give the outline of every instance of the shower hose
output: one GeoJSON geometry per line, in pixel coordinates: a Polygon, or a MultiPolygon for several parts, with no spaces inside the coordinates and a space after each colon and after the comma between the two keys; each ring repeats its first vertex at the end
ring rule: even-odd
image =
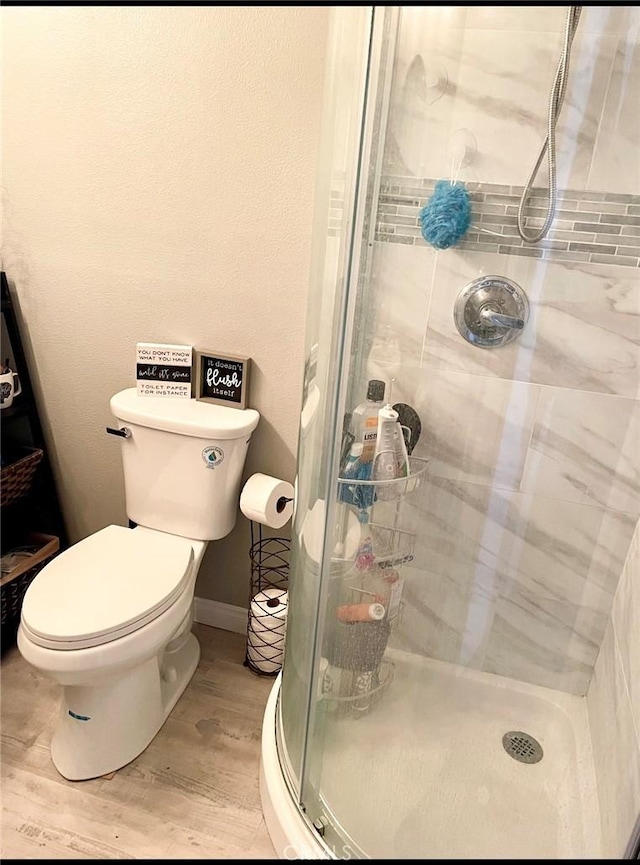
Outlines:
{"type": "Polygon", "coordinates": [[[562,53],[557,68],[549,101],[547,135],[533,169],[529,177],[520,200],[517,218],[517,228],[520,236],[526,243],[535,243],[546,237],[554,217],[557,203],[557,182],[555,136],[556,125],[564,99],[568,77],[572,42],[579,22],[582,6],[570,6],[567,13],[562,53]],[[546,217],[542,226],[539,230],[528,233],[524,224],[524,211],[527,200],[531,194],[533,184],[546,154],[548,159],[548,205],[546,217]]]}

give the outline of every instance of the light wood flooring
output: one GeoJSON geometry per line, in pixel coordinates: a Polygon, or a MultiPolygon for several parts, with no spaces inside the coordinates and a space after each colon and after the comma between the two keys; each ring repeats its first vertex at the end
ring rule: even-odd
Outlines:
{"type": "Polygon", "coordinates": [[[2,809],[0,851],[2,858],[39,859],[183,858],[188,859],[276,859],[262,816],[258,782],[262,715],[273,680],[257,676],[243,666],[245,637],[198,624],[193,626],[203,652],[195,675],[157,736],[139,757],[112,775],[88,781],[70,782],[59,776],[50,759],[49,742],[57,720],[59,687],[29,666],[14,647],[5,653],[0,666],[2,725],[2,809]]]}

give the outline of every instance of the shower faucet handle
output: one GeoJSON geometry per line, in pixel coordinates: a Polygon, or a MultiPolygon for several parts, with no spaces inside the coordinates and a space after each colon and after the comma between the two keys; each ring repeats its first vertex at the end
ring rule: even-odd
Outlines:
{"type": "Polygon", "coordinates": [[[525,321],[521,318],[501,313],[488,305],[481,310],[480,315],[482,321],[492,326],[501,328],[522,330],[525,325],[525,321]]]}
{"type": "Polygon", "coordinates": [[[478,348],[494,348],[507,344],[520,336],[526,325],[529,313],[529,305],[524,291],[517,283],[505,277],[497,275],[490,275],[477,278],[462,289],[455,303],[454,314],[455,325],[461,335],[469,342],[478,348]]]}

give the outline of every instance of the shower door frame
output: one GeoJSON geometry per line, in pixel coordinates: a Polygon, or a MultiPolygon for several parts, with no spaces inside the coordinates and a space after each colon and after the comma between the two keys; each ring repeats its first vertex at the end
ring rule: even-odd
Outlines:
{"type": "MultiPolygon", "coordinates": [[[[397,7],[373,7],[369,8],[368,47],[360,100],[359,136],[355,169],[349,177],[352,189],[344,201],[351,206],[343,215],[345,229],[341,242],[346,258],[344,277],[336,288],[334,319],[339,332],[333,334],[335,349],[332,359],[333,369],[354,373],[349,355],[357,357],[361,354],[354,350],[359,338],[356,326],[358,301],[363,293],[358,289],[368,281],[382,168],[384,139],[375,132],[385,126],[390,96],[399,12],[397,7]]],[[[276,708],[276,745],[286,784],[308,827],[313,830],[318,841],[330,856],[368,858],[331,813],[313,776],[322,763],[321,754],[314,767],[310,751],[319,741],[315,720],[314,704],[319,685],[319,668],[330,563],[333,543],[330,528],[335,520],[335,492],[338,488],[341,421],[347,404],[350,378],[338,375],[328,385],[328,427],[337,433],[327,439],[322,457],[327,469],[322,493],[326,503],[320,571],[311,639],[313,646],[311,654],[313,664],[306,696],[304,732],[298,781],[287,751],[281,687],[279,691],[276,708]]]]}
{"type": "MultiPolygon", "coordinates": [[[[359,349],[367,330],[366,288],[370,279],[385,140],[378,130],[386,129],[394,67],[396,42],[400,16],[399,7],[372,7],[370,42],[362,101],[361,136],[354,182],[353,212],[350,218],[351,232],[347,242],[350,249],[349,273],[344,285],[342,316],[343,327],[339,365],[342,375],[336,378],[334,396],[335,402],[334,429],[340,433],[353,379],[361,375],[360,364],[364,363],[364,352],[359,349]]],[[[321,831],[323,844],[334,852],[339,851],[338,858],[370,858],[355,840],[333,812],[321,789],[324,749],[319,743],[325,740],[316,724],[313,695],[319,691],[319,662],[322,652],[330,564],[333,552],[332,527],[335,520],[336,491],[338,487],[340,435],[331,441],[332,448],[324,454],[328,465],[326,495],[327,506],[317,616],[315,622],[313,656],[314,660],[308,706],[300,800],[317,833],[321,831]]]]}

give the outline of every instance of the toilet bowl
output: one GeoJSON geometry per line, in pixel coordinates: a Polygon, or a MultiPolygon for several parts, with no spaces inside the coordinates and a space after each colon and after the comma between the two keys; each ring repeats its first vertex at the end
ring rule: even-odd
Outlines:
{"type": "Polygon", "coordinates": [[[238,409],[191,399],[144,397],[131,387],[111,397],[111,411],[123,427],[106,430],[119,436],[124,470],[126,513],[134,528],[109,525],[61,553],[38,573],[24,595],[17,645],[25,660],[63,686],[59,721],[51,743],[51,756],[58,771],[69,780],[83,780],[114,772],[138,756],[153,740],[193,675],[199,659],[199,645],[191,630],[196,577],[208,542],[223,538],[233,529],[237,517],[241,476],[251,435],[261,417],[254,409],[238,409]]]}
{"type": "Polygon", "coordinates": [[[199,645],[191,630],[195,578],[207,544],[140,527],[129,529],[112,524],[62,553],[43,569],[25,597],[18,637],[18,648],[27,661],[63,686],[59,724],[52,739],[51,752],[56,769],[69,780],[83,780],[112,772],[134,759],[154,738],[193,675],[199,659],[199,645]]]}

